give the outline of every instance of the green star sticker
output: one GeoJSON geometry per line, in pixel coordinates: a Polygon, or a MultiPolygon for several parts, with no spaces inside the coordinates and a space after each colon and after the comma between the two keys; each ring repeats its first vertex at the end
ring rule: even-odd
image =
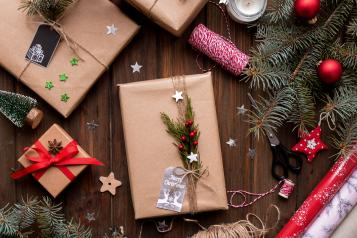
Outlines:
{"type": "Polygon", "coordinates": [[[66,102],[71,98],[66,94],[68,93],[63,93],[65,94],[61,95],[61,101],[66,102]]]}
{"type": "Polygon", "coordinates": [[[45,85],[45,89],[46,88],[49,90],[51,90],[54,86],[53,82],[51,81],[46,81],[45,85]]]}
{"type": "Polygon", "coordinates": [[[73,66],[77,66],[79,61],[80,60],[76,57],[74,57],[70,60],[70,64],[73,66]]]}
{"type": "Polygon", "coordinates": [[[66,73],[63,73],[59,75],[59,76],[60,81],[64,81],[63,82],[67,81],[68,77],[66,73]]]}

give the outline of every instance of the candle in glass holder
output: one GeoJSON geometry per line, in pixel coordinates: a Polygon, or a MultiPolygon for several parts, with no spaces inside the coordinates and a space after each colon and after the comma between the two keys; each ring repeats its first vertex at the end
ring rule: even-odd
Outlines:
{"type": "Polygon", "coordinates": [[[240,23],[249,23],[254,21],[261,17],[265,11],[267,4],[267,0],[229,0],[227,4],[227,9],[230,16],[236,21],[240,23]]]}

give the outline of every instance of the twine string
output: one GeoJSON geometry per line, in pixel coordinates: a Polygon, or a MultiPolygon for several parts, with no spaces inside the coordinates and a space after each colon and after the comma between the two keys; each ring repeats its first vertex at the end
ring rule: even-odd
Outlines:
{"type": "Polygon", "coordinates": [[[319,121],[318,125],[321,126],[322,121],[326,119],[326,121],[330,130],[334,131],[336,128],[336,119],[334,113],[328,112],[321,112],[319,121]]]}

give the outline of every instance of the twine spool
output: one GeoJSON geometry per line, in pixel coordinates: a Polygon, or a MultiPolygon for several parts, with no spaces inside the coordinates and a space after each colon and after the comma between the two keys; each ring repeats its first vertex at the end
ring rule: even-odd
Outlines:
{"type": "Polygon", "coordinates": [[[284,182],[280,189],[279,193],[277,194],[280,196],[286,199],[288,199],[292,192],[293,192],[295,184],[290,180],[288,179],[284,179],[284,182]]]}
{"type": "Polygon", "coordinates": [[[191,45],[199,51],[204,54],[230,72],[236,76],[240,74],[248,63],[249,61],[249,56],[240,51],[234,44],[234,43],[222,36],[212,31],[202,24],[198,24],[193,31],[188,41],[191,45]]]}

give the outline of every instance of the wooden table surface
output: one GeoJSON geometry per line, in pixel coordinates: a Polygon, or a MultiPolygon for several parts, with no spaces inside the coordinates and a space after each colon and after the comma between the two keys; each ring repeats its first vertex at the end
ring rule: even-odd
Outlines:
{"type": "MultiPolygon", "coordinates": [[[[119,0],[115,2],[125,13],[142,26],[141,31],[116,59],[107,72],[102,75],[81,104],[68,119],[64,118],[29,89],[4,70],[0,68],[0,89],[19,92],[39,99],[40,107],[45,113],[44,120],[37,130],[32,130],[28,128],[18,129],[0,115],[0,158],[2,163],[0,167],[0,206],[17,201],[23,196],[32,195],[49,195],[31,176],[16,183],[9,178],[10,169],[17,166],[16,160],[22,153],[23,148],[30,145],[54,123],[58,123],[76,139],[85,150],[105,163],[107,167],[86,169],[55,201],[62,202],[67,219],[72,217],[91,227],[93,231],[93,237],[100,237],[109,232],[109,228],[123,226],[128,237],[138,237],[142,223],[143,225],[142,237],[187,237],[199,231],[198,225],[184,222],[180,219],[175,220],[173,230],[165,234],[158,234],[152,222],[135,221],[131,198],[121,117],[116,84],[166,77],[173,75],[192,74],[201,72],[196,65],[195,60],[197,54],[187,42],[189,34],[198,23],[203,23],[216,32],[224,34],[226,28],[222,15],[212,4],[208,4],[180,38],[174,37],[128,5],[119,0]],[[99,176],[107,176],[111,170],[124,183],[117,191],[117,196],[99,192],[100,187],[99,176]],[[130,65],[137,62],[143,66],[140,73],[133,74],[130,65]],[[94,131],[87,128],[86,123],[93,120],[100,125],[94,131]],[[84,217],[88,213],[94,212],[96,220],[90,223],[84,217]]],[[[242,189],[255,192],[268,191],[276,182],[271,175],[271,152],[265,137],[258,141],[247,133],[249,126],[237,113],[236,107],[244,104],[247,109],[251,107],[247,95],[248,91],[257,96],[256,92],[249,89],[248,84],[242,81],[217,67],[213,71],[214,89],[227,189],[242,189]],[[231,137],[238,140],[237,147],[230,148],[225,142],[231,137]],[[249,148],[256,148],[256,156],[252,160],[248,155],[249,148]]],[[[245,218],[247,213],[252,212],[264,218],[266,210],[270,204],[276,204],[282,213],[278,226],[266,237],[274,237],[326,172],[332,163],[326,151],[310,164],[304,163],[302,172],[298,177],[290,176],[296,184],[296,189],[288,200],[283,200],[275,193],[266,197],[249,207],[242,209],[231,208],[227,211],[203,213],[195,216],[203,226],[226,222],[233,222],[245,218]]],[[[230,21],[233,40],[242,51],[248,52],[254,41],[254,30],[230,21]]],[[[296,133],[291,133],[291,129],[288,125],[278,133],[280,138],[287,147],[293,145],[297,140],[296,133]]],[[[202,56],[200,60],[207,68],[212,63],[202,56]]],[[[268,219],[273,222],[274,216],[268,219]]]]}

